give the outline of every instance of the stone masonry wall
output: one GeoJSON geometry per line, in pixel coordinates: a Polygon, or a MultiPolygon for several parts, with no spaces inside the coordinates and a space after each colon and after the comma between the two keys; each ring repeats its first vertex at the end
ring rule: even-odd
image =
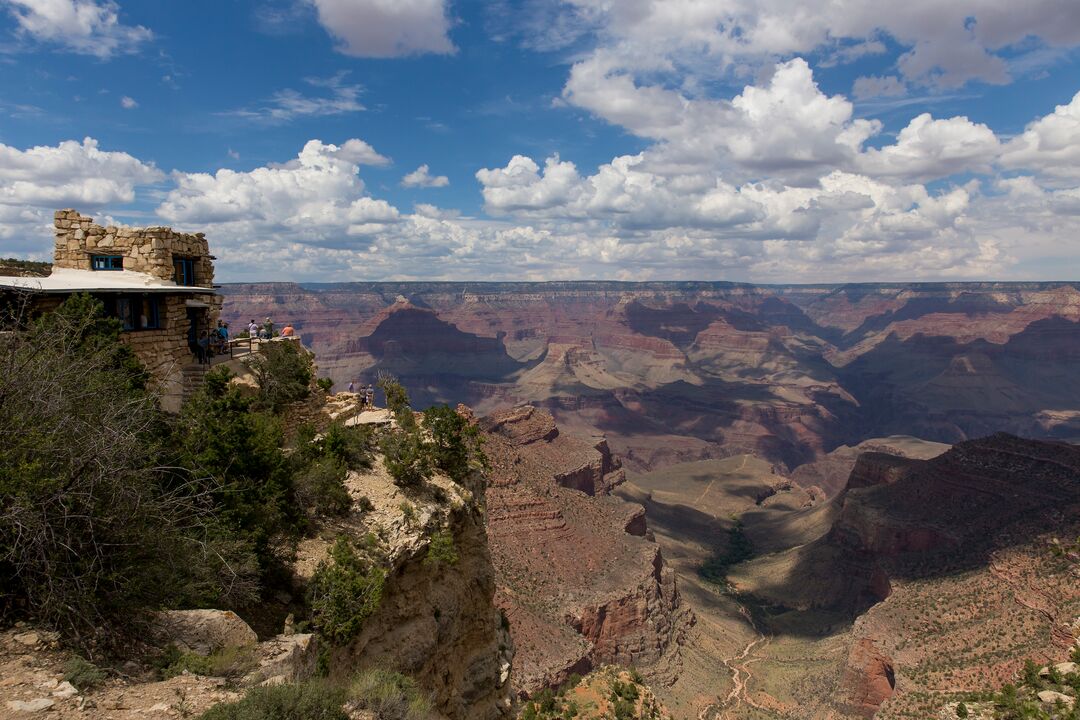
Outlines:
{"type": "Polygon", "coordinates": [[[103,227],[93,223],[93,218],[80,215],[76,210],[58,210],[54,215],[55,235],[54,267],[74,269],[90,270],[92,255],[123,255],[124,269],[145,273],[166,281],[174,279],[173,257],[192,257],[195,261],[195,284],[210,288],[213,284],[213,265],[204,233],[179,233],[167,227],[134,228],[113,226],[103,227]]]}
{"type": "MultiPolygon", "coordinates": [[[[173,257],[189,257],[194,260],[195,282],[198,286],[212,287],[214,274],[212,260],[204,234],[179,233],[167,227],[132,228],[96,225],[91,218],[69,209],[55,212],[55,242],[54,268],[91,270],[92,255],[122,255],[124,269],[148,274],[166,281],[174,280],[173,257]]],[[[223,300],[217,294],[159,293],[159,329],[127,331],[122,334],[122,340],[129,344],[154,378],[154,391],[160,396],[163,408],[174,412],[179,410],[182,396],[183,368],[195,362],[188,344],[187,299],[206,303],[210,327],[215,326],[223,300]]]]}

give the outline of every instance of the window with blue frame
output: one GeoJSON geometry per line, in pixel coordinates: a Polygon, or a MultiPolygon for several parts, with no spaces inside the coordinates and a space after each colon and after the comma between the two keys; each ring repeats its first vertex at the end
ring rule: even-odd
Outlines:
{"type": "Polygon", "coordinates": [[[123,257],[118,255],[95,255],[91,257],[91,266],[92,270],[118,271],[123,269],[123,257]]]}
{"type": "Polygon", "coordinates": [[[192,286],[196,284],[195,273],[195,262],[194,258],[179,257],[174,259],[175,281],[177,285],[188,286],[192,286]]]}
{"type": "Polygon", "coordinates": [[[138,296],[134,295],[119,295],[114,298],[111,306],[107,303],[106,307],[111,310],[111,314],[120,320],[125,331],[152,330],[162,328],[160,315],[159,298],[151,295],[138,296]]]}

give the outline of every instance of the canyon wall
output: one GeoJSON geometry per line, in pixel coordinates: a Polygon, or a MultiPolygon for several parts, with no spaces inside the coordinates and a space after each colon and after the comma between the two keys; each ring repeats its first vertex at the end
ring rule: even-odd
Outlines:
{"type": "Polygon", "coordinates": [[[872,438],[903,433],[950,444],[998,431],[1048,438],[1080,437],[1080,376],[1070,370],[1080,358],[1080,285],[1073,283],[964,283],[825,286],[756,286],[727,283],[426,283],[256,284],[224,286],[225,317],[237,323],[270,315],[279,323],[288,319],[319,354],[322,371],[342,386],[353,380],[370,383],[382,369],[405,381],[418,405],[464,402],[483,414],[525,403],[547,408],[564,428],[580,434],[602,434],[629,469],[640,471],[672,463],[750,452],[788,469],[819,459],[835,448],[872,438]]]}
{"type": "Polygon", "coordinates": [[[647,668],[675,649],[681,628],[692,619],[681,606],[673,571],[665,564],[659,546],[647,538],[643,508],[608,495],[609,489],[622,481],[624,474],[602,440],[587,442],[562,434],[549,413],[528,406],[498,413],[481,421],[486,437],[485,449],[491,463],[487,524],[499,586],[496,601],[508,617],[515,647],[514,682],[520,693],[527,694],[562,683],[573,673],[582,674],[608,663],[647,668]]]}

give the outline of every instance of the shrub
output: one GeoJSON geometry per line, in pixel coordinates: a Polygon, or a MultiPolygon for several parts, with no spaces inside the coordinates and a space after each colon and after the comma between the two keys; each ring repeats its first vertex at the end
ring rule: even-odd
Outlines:
{"type": "Polygon", "coordinates": [[[305,508],[318,515],[339,516],[347,514],[352,504],[351,498],[344,483],[347,473],[347,469],[343,462],[335,458],[330,457],[311,462],[294,477],[296,500],[305,508]]]}
{"type": "Polygon", "coordinates": [[[400,428],[389,432],[382,437],[381,448],[384,455],[384,464],[396,485],[404,487],[418,486],[430,477],[432,472],[432,459],[430,449],[416,428],[411,430],[400,428]]]}
{"type": "Polygon", "coordinates": [[[233,678],[243,676],[255,668],[257,664],[254,647],[228,647],[217,650],[205,656],[194,653],[180,653],[171,645],[162,661],[162,675],[166,679],[187,673],[204,676],[233,678]]]}
{"type": "Polygon", "coordinates": [[[333,379],[329,378],[318,378],[316,381],[316,385],[323,391],[328,393],[332,388],[334,384],[333,379]]]}
{"type": "Polygon", "coordinates": [[[433,458],[435,465],[444,471],[455,482],[462,483],[468,475],[474,463],[481,466],[486,466],[486,458],[482,449],[483,438],[478,427],[450,407],[445,405],[428,408],[423,414],[423,427],[430,433],[433,458]]]}
{"type": "Polygon", "coordinates": [[[352,706],[373,712],[379,720],[423,720],[432,717],[432,706],[430,700],[423,694],[412,679],[399,673],[376,668],[362,672],[355,680],[349,690],[352,706]]]}
{"type": "Polygon", "coordinates": [[[92,663],[79,656],[74,655],[64,664],[64,679],[81,691],[89,690],[101,684],[107,676],[106,672],[92,663]]]}
{"type": "Polygon", "coordinates": [[[258,407],[278,411],[289,403],[305,398],[309,395],[313,374],[313,366],[311,356],[297,343],[289,341],[265,343],[258,354],[249,364],[259,387],[258,407]]]}
{"type": "Polygon", "coordinates": [[[346,426],[340,423],[333,423],[326,429],[321,440],[321,452],[325,455],[335,457],[341,461],[350,469],[354,470],[369,469],[371,465],[371,456],[374,445],[373,430],[368,426],[346,426]]]}
{"type": "Polygon", "coordinates": [[[330,559],[319,564],[309,585],[309,600],[313,622],[320,634],[336,645],[344,645],[359,633],[365,620],[379,607],[386,576],[385,570],[377,563],[359,554],[346,536],[340,536],[330,550],[330,559]]]}
{"type": "Polygon", "coordinates": [[[956,710],[956,714],[958,718],[966,718],[970,715],[967,707],[965,703],[962,702],[957,705],[956,710]]]}
{"type": "Polygon", "coordinates": [[[454,565],[458,562],[459,558],[454,542],[453,536],[449,530],[439,530],[432,538],[429,544],[428,551],[424,561],[425,564],[435,564],[440,563],[448,565],[454,565]]]}
{"type": "Polygon", "coordinates": [[[408,395],[405,389],[392,375],[386,374],[380,374],[377,382],[378,386],[384,393],[387,409],[396,416],[407,412],[411,415],[411,409],[408,395]]]}
{"type": "Polygon", "coordinates": [[[106,645],[119,645],[129,638],[141,609],[175,604],[249,600],[254,596],[245,578],[232,585],[226,580],[231,568],[246,567],[244,546],[218,525],[212,509],[203,501],[205,485],[167,460],[163,438],[166,421],[145,389],[146,375],[129,348],[120,341],[120,322],[104,317],[101,303],[85,295],[74,295],[53,312],[32,323],[15,316],[0,346],[0,449],[0,615],[11,615],[15,608],[56,629],[91,658],[106,645]]]}
{"type": "Polygon", "coordinates": [[[312,680],[305,683],[253,688],[238,702],[216,705],[201,715],[199,720],[349,720],[343,708],[346,698],[345,690],[324,680],[312,680]]]}
{"type": "Polygon", "coordinates": [[[301,528],[302,518],[297,509],[291,468],[281,448],[283,433],[280,419],[266,413],[254,411],[254,402],[230,381],[231,375],[223,368],[208,372],[203,388],[185,404],[175,428],[173,442],[177,455],[176,463],[204,480],[216,515],[222,524],[254,549],[264,578],[280,566],[281,560],[274,551],[280,539],[295,535],[301,528]]]}

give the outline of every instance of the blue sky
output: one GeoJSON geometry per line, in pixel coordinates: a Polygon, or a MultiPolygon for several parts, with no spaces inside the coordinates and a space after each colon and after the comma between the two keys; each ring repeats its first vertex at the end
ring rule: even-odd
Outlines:
{"type": "Polygon", "coordinates": [[[72,206],[107,223],[164,224],[208,232],[223,280],[531,279],[720,279],[791,282],[945,279],[1076,279],[1080,263],[1080,6],[1075,0],[1032,0],[1019,10],[1004,0],[879,2],[808,0],[795,8],[781,0],[468,0],[280,0],[258,3],[235,0],[0,0],[0,255],[48,257],[52,209],[72,206]]]}

